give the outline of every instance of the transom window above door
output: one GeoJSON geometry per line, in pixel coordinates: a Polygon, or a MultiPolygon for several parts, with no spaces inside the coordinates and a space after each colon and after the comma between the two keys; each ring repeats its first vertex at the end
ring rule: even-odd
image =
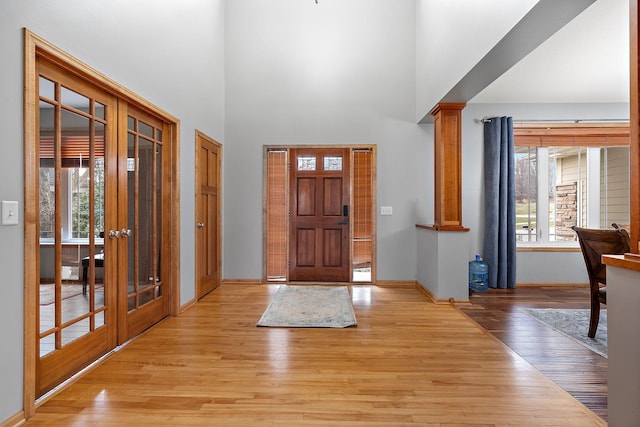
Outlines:
{"type": "MultiPolygon", "coordinates": [[[[315,171],[317,166],[317,160],[316,156],[303,155],[301,156],[297,156],[297,171],[315,171]]],[[[322,159],[323,170],[328,171],[341,171],[343,166],[343,160],[341,156],[323,156],[322,159]]]]}

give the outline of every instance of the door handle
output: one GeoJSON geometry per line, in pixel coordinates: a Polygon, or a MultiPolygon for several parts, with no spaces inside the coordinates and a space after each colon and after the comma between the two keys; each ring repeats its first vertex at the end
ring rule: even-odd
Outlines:
{"type": "Polygon", "coordinates": [[[205,227],[205,224],[200,222],[200,223],[197,224],[197,228],[201,228],[200,229],[205,227]]]}
{"type": "Polygon", "coordinates": [[[120,231],[118,230],[110,230],[108,234],[108,235],[110,239],[119,238],[120,236],[120,231]]]}
{"type": "Polygon", "coordinates": [[[132,235],[132,230],[123,228],[120,233],[122,237],[127,237],[132,235]]]}

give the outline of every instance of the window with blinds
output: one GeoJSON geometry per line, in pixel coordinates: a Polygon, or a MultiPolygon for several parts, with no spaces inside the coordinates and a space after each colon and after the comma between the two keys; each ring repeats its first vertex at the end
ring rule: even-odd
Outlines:
{"type": "Polygon", "coordinates": [[[353,226],[352,249],[353,282],[359,281],[366,282],[371,281],[372,254],[373,233],[372,235],[372,214],[373,210],[372,199],[372,186],[373,182],[372,171],[372,150],[354,150],[353,155],[353,212],[352,216],[353,226]]]}
{"type": "Polygon", "coordinates": [[[288,155],[287,150],[268,150],[267,155],[267,181],[266,186],[267,192],[266,233],[267,246],[266,263],[266,271],[267,281],[285,281],[287,277],[287,269],[288,265],[287,258],[287,197],[288,155]]]}

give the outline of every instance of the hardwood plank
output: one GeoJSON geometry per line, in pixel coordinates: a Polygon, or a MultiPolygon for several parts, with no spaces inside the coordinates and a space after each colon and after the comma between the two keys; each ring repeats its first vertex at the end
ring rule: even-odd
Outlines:
{"type": "MultiPolygon", "coordinates": [[[[358,326],[344,329],[284,328],[258,328],[255,324],[275,293],[278,286],[223,284],[181,315],[163,321],[109,357],[38,407],[34,416],[24,425],[177,426],[223,425],[228,426],[320,426],[541,425],[588,426],[607,425],[604,421],[454,307],[433,304],[416,287],[351,286],[358,326]]],[[[486,314],[488,309],[475,309],[486,314]]]]}
{"type": "Polygon", "coordinates": [[[589,287],[557,286],[528,286],[510,290],[499,290],[491,289],[485,293],[474,293],[470,300],[471,304],[460,308],[463,312],[593,411],[604,420],[608,420],[607,401],[608,390],[607,383],[607,359],[578,344],[519,311],[526,308],[546,308],[589,309],[589,287]]]}

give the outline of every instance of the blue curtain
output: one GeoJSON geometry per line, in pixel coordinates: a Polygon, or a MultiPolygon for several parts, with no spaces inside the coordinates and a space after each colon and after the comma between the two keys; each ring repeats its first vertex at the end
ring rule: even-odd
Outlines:
{"type": "Polygon", "coordinates": [[[485,173],[484,177],[485,195],[485,232],[483,250],[484,261],[488,263],[489,269],[489,287],[496,288],[515,288],[516,266],[515,202],[514,146],[513,127],[513,121],[511,117],[495,117],[484,121],[484,165],[485,173]]]}

